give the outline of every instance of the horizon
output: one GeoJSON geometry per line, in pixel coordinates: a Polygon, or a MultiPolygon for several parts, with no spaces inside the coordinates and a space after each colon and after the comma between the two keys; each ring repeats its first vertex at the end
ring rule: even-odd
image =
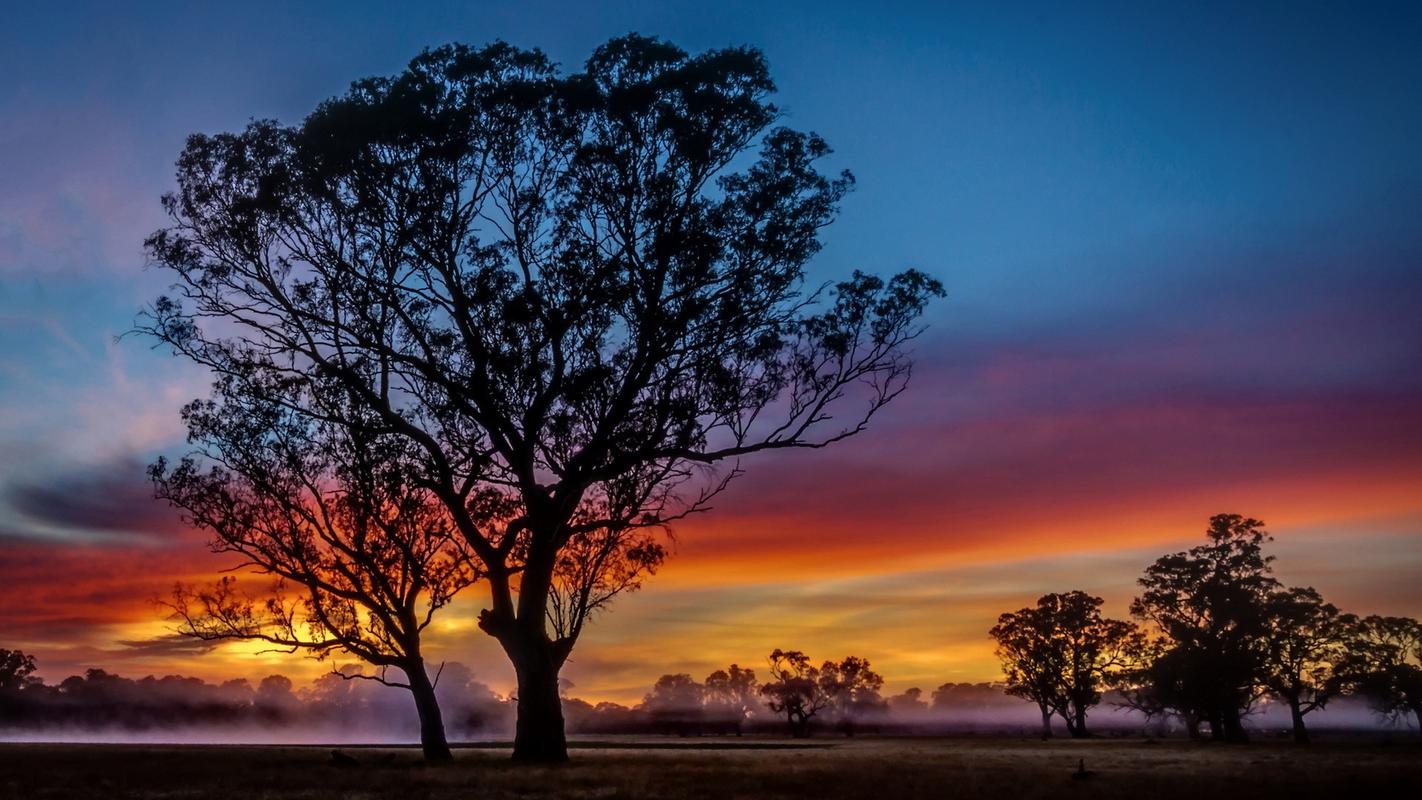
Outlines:
{"type": "MultiPolygon", "coordinates": [[[[95,666],[126,677],[172,674],[218,679],[283,674],[303,683],[332,665],[243,643],[213,648],[174,636],[157,603],[177,583],[216,577],[224,562],[152,494],[144,465],[185,450],[178,407],[207,393],[209,376],[124,333],[169,280],[143,263],[142,239],[165,223],[158,196],[174,187],[173,166],[189,133],[239,130],[251,118],[294,123],[359,77],[394,74],[426,46],[499,40],[542,49],[572,72],[599,42],[634,29],[694,52],[744,43],[765,52],[788,125],[821,133],[858,180],[810,267],[812,283],[918,267],[943,281],[948,297],[930,309],[909,388],[861,435],[807,458],[774,454],[752,458],[710,514],[676,523],[674,555],[649,583],[594,620],[564,672],[576,697],[631,704],[663,673],[702,675],[733,662],[759,669],[771,648],[799,648],[818,660],[862,655],[886,676],[885,693],[1002,678],[987,632],[997,618],[1047,593],[1079,589],[1104,597],[1107,615],[1125,619],[1142,569],[1160,555],[1200,544],[1210,515],[1236,512],[1266,521],[1279,576],[1357,614],[1422,615],[1422,290],[1422,95],[1422,8],[1398,4],[1352,13],[1290,4],[1145,10],[1099,3],[1069,11],[916,4],[852,7],[662,4],[593,11],[576,4],[496,4],[381,13],[330,6],[174,13],[158,5],[126,13],[94,3],[81,12],[25,8],[0,42],[0,460],[0,646],[35,654],[47,683],[95,666]]],[[[475,584],[431,626],[430,660],[459,661],[504,695],[514,676],[497,644],[475,626],[484,587],[475,584]]]]}

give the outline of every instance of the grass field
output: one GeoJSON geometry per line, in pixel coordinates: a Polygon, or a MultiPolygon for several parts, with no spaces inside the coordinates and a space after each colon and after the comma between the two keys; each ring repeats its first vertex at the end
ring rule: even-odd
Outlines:
{"type": "Polygon", "coordinates": [[[570,764],[554,768],[526,768],[508,763],[506,750],[496,747],[460,748],[453,764],[427,768],[412,749],[341,748],[359,763],[335,764],[327,747],[290,747],[0,744],[0,798],[39,798],[346,798],[852,798],[1125,798],[1159,800],[1166,798],[1357,798],[1378,790],[1405,797],[1422,785],[1422,746],[1413,741],[1384,744],[1353,742],[1319,743],[1303,748],[1279,741],[1238,746],[1175,741],[1109,740],[1047,742],[1005,739],[822,739],[806,747],[762,740],[626,740],[580,743],[570,764]],[[1090,778],[1072,777],[1083,758],[1090,778]]]}

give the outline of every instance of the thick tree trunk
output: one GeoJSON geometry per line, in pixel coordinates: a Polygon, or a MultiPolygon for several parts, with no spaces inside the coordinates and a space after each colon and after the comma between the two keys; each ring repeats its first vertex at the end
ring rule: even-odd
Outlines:
{"type": "Polygon", "coordinates": [[[1249,739],[1247,731],[1243,726],[1241,714],[1237,707],[1232,706],[1222,709],[1220,715],[1222,723],[1223,734],[1222,738],[1231,742],[1247,742],[1249,739]]]}
{"type": "Polygon", "coordinates": [[[1293,730],[1293,738],[1296,743],[1303,744],[1309,743],[1310,739],[1306,728],[1304,716],[1300,702],[1296,699],[1291,698],[1289,702],[1291,714],[1293,730]]]}
{"type": "Polygon", "coordinates": [[[1047,706],[1039,704],[1042,722],[1041,739],[1047,739],[1052,738],[1051,720],[1052,712],[1047,706]]]}
{"type": "Polygon", "coordinates": [[[567,745],[558,684],[558,668],[548,653],[532,653],[516,657],[515,663],[518,685],[517,717],[513,756],[514,761],[544,763],[559,763],[568,761],[567,745]]]}
{"type": "Polygon", "coordinates": [[[422,751],[426,761],[447,761],[452,759],[440,710],[433,686],[425,670],[423,661],[418,661],[405,669],[407,681],[415,701],[420,725],[422,751]]]}
{"type": "Polygon", "coordinates": [[[1089,736],[1086,725],[1086,709],[1083,707],[1077,707],[1074,711],[1075,720],[1070,733],[1073,738],[1088,738],[1089,736]]]}

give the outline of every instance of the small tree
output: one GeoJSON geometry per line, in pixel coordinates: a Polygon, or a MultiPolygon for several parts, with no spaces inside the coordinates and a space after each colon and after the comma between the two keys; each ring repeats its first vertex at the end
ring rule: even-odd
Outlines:
{"type": "Polygon", "coordinates": [[[215,385],[216,400],[195,402],[183,409],[190,439],[199,449],[172,468],[161,458],[150,470],[159,496],[184,511],[186,521],[212,532],[212,550],[238,557],[238,567],[276,579],[259,597],[242,592],[231,575],[206,588],[176,587],[171,605],[183,634],[207,641],[235,639],[261,641],[287,651],[305,651],[319,658],[346,652],[377,668],[375,675],[345,671],[343,678],[365,678],[411,691],[419,717],[424,755],[433,761],[451,758],[434,686],[422,653],[422,633],[437,613],[477,576],[445,511],[420,484],[407,440],[387,434],[379,420],[360,416],[339,386],[315,376],[294,375],[274,383],[264,369],[225,374],[215,385]],[[292,406],[318,410],[321,414],[293,413],[292,406]],[[403,681],[388,676],[391,666],[403,673],[403,681]]]}
{"type": "Polygon", "coordinates": [[[785,715],[792,735],[796,738],[808,738],[812,719],[830,703],[831,698],[825,691],[820,669],[812,665],[808,657],[802,651],[784,651],[778,648],[769,655],[769,670],[772,680],[762,685],[760,691],[772,712],[785,715]]]}
{"type": "Polygon", "coordinates": [[[1269,597],[1267,619],[1268,625],[1267,650],[1262,678],[1266,688],[1289,705],[1295,742],[1307,743],[1309,739],[1304,716],[1324,706],[1338,689],[1333,670],[1344,655],[1346,634],[1353,621],[1350,616],[1341,614],[1335,606],[1324,602],[1319,593],[1312,588],[1293,587],[1275,592],[1269,597]]]}
{"type": "Polygon", "coordinates": [[[1346,654],[1339,663],[1337,680],[1341,685],[1367,697],[1378,711],[1390,717],[1405,719],[1410,712],[1422,736],[1422,623],[1411,617],[1367,616],[1349,627],[1346,644],[1346,654]]]}
{"type": "Polygon", "coordinates": [[[1051,737],[1050,717],[1054,713],[1061,716],[1073,738],[1089,736],[1086,724],[1088,709],[1100,702],[1102,690],[1126,666],[1128,654],[1141,635],[1131,623],[1101,616],[1102,599],[1077,590],[1063,594],[1049,594],[1040,598],[1036,606],[1001,615],[989,634],[997,643],[997,650],[1007,681],[1007,692],[1036,702],[1042,714],[1042,737],[1051,737]]]}
{"type": "Polygon", "coordinates": [[[704,683],[706,694],[706,708],[709,718],[720,723],[730,722],[737,736],[741,735],[744,722],[760,705],[758,698],[759,684],[752,669],[740,667],[736,664],[731,664],[728,669],[715,671],[708,675],[704,683]]]}
{"type": "Polygon", "coordinates": [[[1272,557],[1263,555],[1262,543],[1270,539],[1261,521],[1229,513],[1213,516],[1206,534],[1210,543],[1162,557],[1152,564],[1138,582],[1144,590],[1132,603],[1132,614],[1150,622],[1170,641],[1172,677],[1186,682],[1178,693],[1201,706],[1201,715],[1211,724],[1212,736],[1240,742],[1249,738],[1241,720],[1256,699],[1268,655],[1269,599],[1280,586],[1272,575],[1272,557]]]}
{"type": "MultiPolygon", "coordinates": [[[[860,273],[821,290],[806,285],[806,269],[853,178],[822,175],[816,164],[831,151],[820,137],[780,127],[765,59],[741,47],[692,56],[665,42],[630,35],[599,46],[579,73],[564,76],[543,54],[498,43],[481,49],[452,45],[423,53],[396,77],[361,80],[292,128],[261,120],[240,133],[191,137],[178,163],[177,190],[163,201],[173,223],[146,242],[152,259],[176,278],[175,297],[159,298],[140,327],[178,353],[221,374],[261,373],[268,381],[316,374],[345,388],[358,419],[370,414],[417,451],[421,478],[480,561],[490,598],[477,622],[508,654],[519,682],[515,759],[561,762],[567,755],[557,680],[588,615],[618,587],[635,588],[652,564],[644,535],[699,510],[737,474],[737,459],[769,450],[817,449],[859,433],[907,386],[909,355],[927,301],[943,293],[939,282],[913,270],[886,280],[860,273]],[[576,560],[569,592],[557,587],[576,560]]],[[[321,416],[300,401],[291,411],[321,416]]]]}

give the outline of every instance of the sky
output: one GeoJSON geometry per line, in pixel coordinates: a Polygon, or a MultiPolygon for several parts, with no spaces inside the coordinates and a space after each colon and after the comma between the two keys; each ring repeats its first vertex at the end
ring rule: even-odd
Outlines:
{"type": "MultiPolygon", "coordinates": [[[[223,564],[150,493],[143,466],[185,450],[177,408],[206,392],[207,376],[124,331],[168,282],[144,261],[142,238],[165,223],[159,202],[187,134],[238,129],[254,117],[294,122],[357,78],[396,72],[425,46],[499,39],[542,49],[571,71],[603,40],[632,31],[663,37],[690,51],[748,43],[766,52],[788,125],[821,133],[859,180],[811,269],[815,280],[917,267],[942,279],[949,296],[932,308],[910,388],[862,436],[826,451],[759,457],[708,514],[677,525],[674,558],[642,592],[622,599],[587,631],[565,672],[577,696],[633,701],[663,672],[707,673],[732,661],[759,667],[773,647],[803,649],[816,659],[867,656],[893,689],[998,677],[986,631],[998,616],[1052,590],[1087,589],[1124,617],[1139,572],[1160,554],[1198,544],[1210,514],[1235,511],[1267,521],[1279,574],[1354,612],[1422,615],[1422,47],[1422,8],[1415,4],[970,4],[890,3],[368,3],[46,3],[9,6],[0,30],[0,644],[35,654],[48,681],[97,665],[132,677],[178,672],[206,677],[316,676],[331,665],[238,645],[208,651],[173,637],[156,600],[176,582],[208,580],[223,564]]],[[[490,685],[507,688],[512,678],[495,643],[474,627],[479,587],[436,622],[430,655],[469,663],[490,685]]]]}

